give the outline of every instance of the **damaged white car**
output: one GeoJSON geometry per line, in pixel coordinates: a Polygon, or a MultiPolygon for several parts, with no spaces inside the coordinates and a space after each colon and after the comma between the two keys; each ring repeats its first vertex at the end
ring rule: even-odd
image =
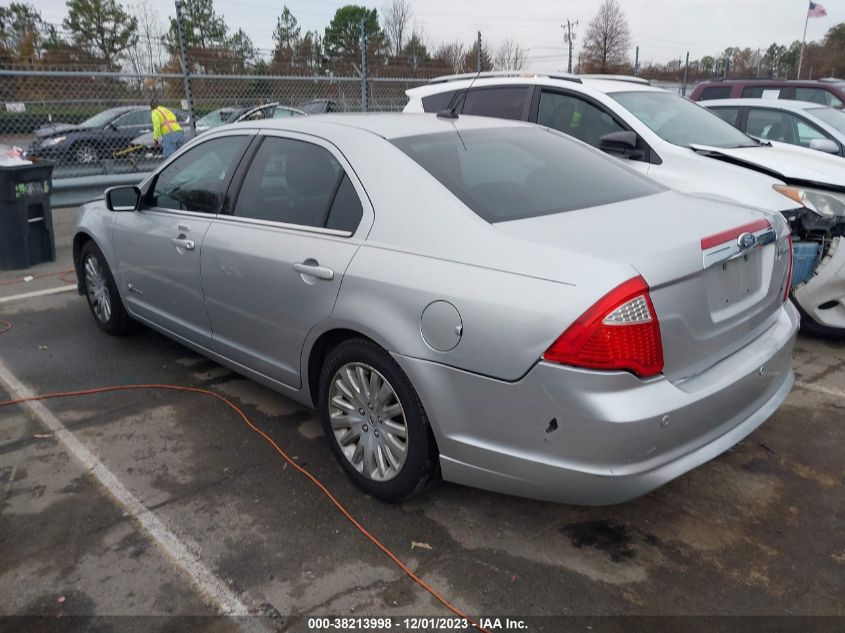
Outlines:
{"type": "Polygon", "coordinates": [[[524,120],[556,129],[625,160],[630,167],[673,189],[783,213],[791,225],[794,253],[792,296],[803,315],[804,328],[845,337],[845,160],[805,148],[754,139],[707,110],[682,97],[652,86],[640,78],[512,73],[483,73],[435,79],[428,85],[409,90],[405,112],[442,111],[524,120]]]}

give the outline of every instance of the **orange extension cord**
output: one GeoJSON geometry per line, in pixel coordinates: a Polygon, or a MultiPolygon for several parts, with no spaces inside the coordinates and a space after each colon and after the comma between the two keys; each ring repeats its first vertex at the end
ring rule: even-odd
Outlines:
{"type": "MultiPolygon", "coordinates": [[[[227,398],[215,392],[203,388],[161,384],[139,384],[102,387],[75,391],[57,392],[10,400],[0,401],[0,408],[32,401],[91,395],[118,391],[145,390],[149,389],[196,393],[212,397],[222,402],[238,414],[250,429],[259,435],[275,449],[289,465],[315,485],[353,526],[381,551],[410,578],[454,614],[465,620],[476,629],[485,633],[491,633],[476,623],[473,619],[455,606],[411,570],[385,545],[362,525],[328,489],[317,478],[287,455],[281,447],[268,435],[253,423],[244,411],[227,398]]],[[[34,279],[56,276],[68,283],[75,282],[64,278],[75,271],[69,270],[33,276],[34,279]]],[[[0,319],[0,325],[4,325],[6,329],[0,329],[0,335],[13,328],[10,322],[0,319]]],[[[25,282],[22,278],[0,283],[1,287],[25,282]]]]}
{"type": "Polygon", "coordinates": [[[329,490],[317,478],[286,454],[284,450],[268,435],[253,423],[243,410],[225,397],[217,393],[203,388],[160,384],[139,384],[131,385],[112,386],[73,391],[57,392],[10,400],[0,401],[0,408],[32,401],[71,397],[75,397],[119,391],[142,390],[162,390],[195,393],[213,397],[222,402],[238,414],[248,427],[263,438],[294,469],[305,477],[321,491],[350,523],[409,577],[455,615],[465,620],[475,628],[486,633],[491,633],[476,623],[473,619],[455,606],[411,570],[385,545],[359,522],[329,490]]]}

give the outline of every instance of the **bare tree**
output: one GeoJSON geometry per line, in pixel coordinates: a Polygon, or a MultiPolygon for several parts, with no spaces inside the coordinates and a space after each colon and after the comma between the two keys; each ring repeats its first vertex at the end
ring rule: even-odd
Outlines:
{"type": "MultiPolygon", "coordinates": [[[[151,5],[149,0],[141,0],[131,7],[132,12],[137,19],[137,38],[126,52],[126,67],[133,73],[140,75],[150,75],[161,71],[166,62],[166,51],[163,41],[165,31],[156,11],[151,5]]],[[[145,81],[139,76],[136,80],[139,89],[143,88],[145,81]]],[[[148,77],[147,81],[151,81],[148,77]]]]}
{"type": "Polygon", "coordinates": [[[526,62],[527,51],[515,41],[510,39],[506,39],[497,50],[493,61],[495,70],[513,71],[525,68],[526,62]]]}
{"type": "Polygon", "coordinates": [[[597,68],[603,73],[608,72],[612,67],[628,63],[628,54],[631,47],[631,39],[629,27],[623,9],[617,0],[604,0],[595,16],[590,23],[586,34],[583,52],[585,60],[593,69],[597,68]]]}
{"type": "Polygon", "coordinates": [[[461,73],[465,71],[466,53],[463,43],[456,41],[449,43],[444,43],[439,45],[432,56],[434,61],[439,63],[447,68],[451,69],[453,73],[461,73]]]}
{"type": "Polygon", "coordinates": [[[403,49],[405,42],[405,36],[412,18],[412,10],[410,5],[407,0],[392,0],[392,4],[384,7],[383,12],[384,30],[388,37],[390,44],[390,50],[393,55],[397,55],[403,49]]]}

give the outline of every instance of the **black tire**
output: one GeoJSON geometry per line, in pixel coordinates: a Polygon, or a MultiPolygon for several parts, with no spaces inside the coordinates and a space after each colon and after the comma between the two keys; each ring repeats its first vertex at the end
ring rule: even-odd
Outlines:
{"type": "MultiPolygon", "coordinates": [[[[360,489],[378,499],[389,502],[399,502],[424,490],[438,471],[437,451],[426,413],[412,384],[402,369],[386,351],[368,339],[358,338],[344,341],[328,353],[322,367],[319,380],[318,404],[324,432],[335,457],[345,472],[360,489]],[[332,428],[330,409],[330,402],[332,382],[338,370],[351,363],[362,363],[376,370],[389,384],[402,408],[407,436],[405,461],[396,475],[385,481],[378,481],[366,476],[356,469],[344,453],[332,428]]],[[[378,431],[370,431],[377,436],[378,431]]]]}
{"type": "Polygon", "coordinates": [[[88,241],[83,246],[80,253],[80,263],[79,267],[82,287],[84,293],[93,317],[98,326],[105,332],[112,335],[124,335],[134,330],[135,323],[126,312],[109,266],[101,250],[93,241],[88,241]],[[95,284],[89,288],[92,279],[96,282],[96,278],[89,275],[86,268],[89,264],[100,269],[104,283],[99,290],[95,284]],[[98,297],[98,290],[102,293],[107,293],[109,308],[105,313],[98,297]]]}

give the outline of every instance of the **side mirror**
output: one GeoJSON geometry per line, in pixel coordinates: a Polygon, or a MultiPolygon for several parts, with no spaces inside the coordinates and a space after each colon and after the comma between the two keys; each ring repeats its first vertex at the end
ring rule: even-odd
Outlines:
{"type": "Polygon", "coordinates": [[[814,139],[810,141],[810,149],[812,149],[832,154],[838,154],[840,149],[839,145],[835,140],[825,138],[823,139],[814,139]]]}
{"type": "Polygon", "coordinates": [[[140,204],[141,196],[141,192],[138,186],[117,186],[106,189],[104,196],[107,209],[114,212],[133,211],[137,210],[140,204]]]}
{"type": "Polygon", "coordinates": [[[631,131],[620,131],[607,134],[600,137],[599,149],[610,154],[620,155],[632,159],[642,159],[645,155],[643,151],[637,147],[638,138],[635,132],[631,131]]]}

